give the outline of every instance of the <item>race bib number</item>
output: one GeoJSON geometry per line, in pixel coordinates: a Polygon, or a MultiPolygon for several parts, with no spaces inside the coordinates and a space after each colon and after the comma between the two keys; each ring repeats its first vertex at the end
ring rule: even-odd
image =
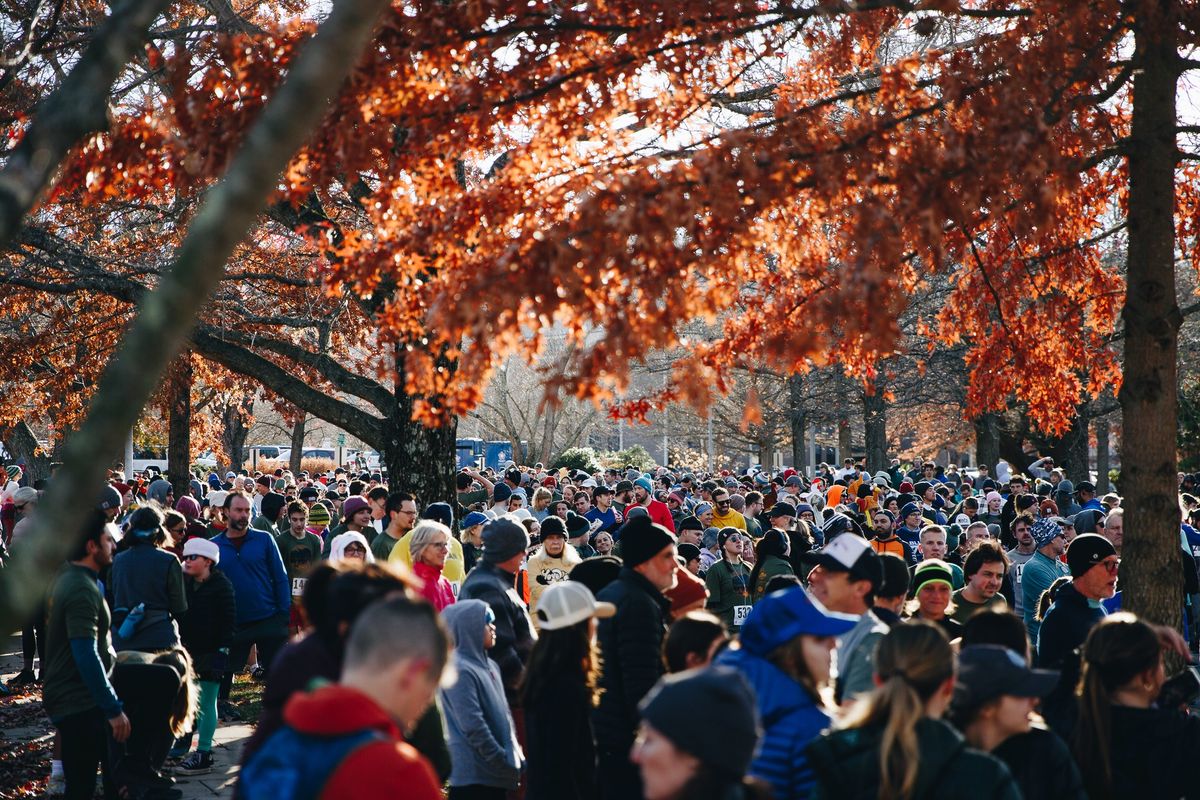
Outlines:
{"type": "Polygon", "coordinates": [[[733,623],[735,627],[741,627],[744,623],[750,612],[753,606],[749,605],[737,605],[739,606],[734,606],[733,623]]]}
{"type": "Polygon", "coordinates": [[[306,584],[307,578],[294,578],[292,581],[292,589],[291,593],[293,597],[298,597],[302,595],[306,584]]]}

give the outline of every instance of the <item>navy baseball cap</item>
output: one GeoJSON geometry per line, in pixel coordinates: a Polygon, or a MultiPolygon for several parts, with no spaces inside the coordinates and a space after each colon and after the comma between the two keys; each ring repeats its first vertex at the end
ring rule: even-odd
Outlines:
{"type": "Polygon", "coordinates": [[[1029,669],[1024,656],[1001,645],[987,644],[965,646],[958,655],[958,669],[953,702],[965,708],[974,708],[1004,695],[1031,698],[1045,697],[1059,684],[1060,672],[1053,670],[1029,669]]]}

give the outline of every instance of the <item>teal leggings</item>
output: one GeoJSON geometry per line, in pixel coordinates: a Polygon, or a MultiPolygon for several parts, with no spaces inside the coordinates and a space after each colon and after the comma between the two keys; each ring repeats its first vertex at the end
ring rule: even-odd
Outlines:
{"type": "Polygon", "coordinates": [[[218,726],[217,702],[220,685],[220,681],[199,681],[200,694],[196,719],[196,725],[199,735],[198,750],[212,752],[214,734],[218,726]]]}

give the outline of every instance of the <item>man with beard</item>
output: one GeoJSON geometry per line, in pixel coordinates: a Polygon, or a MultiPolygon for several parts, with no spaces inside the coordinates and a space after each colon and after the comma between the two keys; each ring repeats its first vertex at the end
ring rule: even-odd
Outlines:
{"type": "Polygon", "coordinates": [[[67,797],[93,797],[98,763],[102,768],[107,791],[110,787],[108,739],[124,743],[131,733],[131,724],[109,678],[116,660],[110,635],[111,617],[100,587],[100,572],[111,566],[115,547],[113,527],[99,510],[88,519],[84,540],[77,545],[52,586],[47,607],[47,638],[43,698],[44,709],[58,731],[67,797]]]}
{"type": "Polygon", "coordinates": [[[629,518],[622,529],[623,564],[617,578],[598,593],[596,599],[616,605],[616,615],[598,622],[596,637],[604,667],[599,680],[600,699],[592,714],[598,758],[599,796],[605,800],[625,800],[644,796],[638,769],[628,761],[639,723],[638,704],[665,672],[662,650],[670,604],[664,594],[677,585],[676,539],[668,530],[639,515],[629,518]]]}
{"type": "Polygon", "coordinates": [[[653,489],[652,484],[648,478],[642,477],[634,482],[633,491],[635,504],[645,507],[653,523],[660,525],[673,534],[675,530],[674,521],[666,504],[653,498],[651,493],[653,489]]]}
{"type": "Polygon", "coordinates": [[[633,502],[633,482],[623,479],[618,482],[614,489],[613,507],[624,516],[627,509],[633,502]]]}
{"type": "Polygon", "coordinates": [[[1041,622],[1036,616],[1041,595],[1060,577],[1067,577],[1070,573],[1067,565],[1060,560],[1067,548],[1066,538],[1060,526],[1049,518],[1038,518],[1030,524],[1029,533],[1033,539],[1037,549],[1022,571],[1021,583],[1022,601],[1022,614],[1031,642],[1037,642],[1041,622]]]}
{"type": "Polygon", "coordinates": [[[873,527],[875,535],[871,542],[872,547],[878,554],[891,553],[905,559],[906,564],[914,564],[914,557],[910,545],[896,535],[893,529],[894,521],[892,513],[885,509],[875,509],[873,517],[873,527]]]}
{"type": "Polygon", "coordinates": [[[219,706],[226,717],[235,717],[228,700],[235,672],[245,665],[251,647],[257,644],[259,664],[266,670],[287,640],[291,601],[290,582],[276,541],[268,532],[249,528],[251,504],[247,495],[231,492],[226,498],[224,508],[228,523],[226,531],[212,540],[220,549],[222,570],[234,585],[237,614],[228,668],[222,681],[219,706]]]}

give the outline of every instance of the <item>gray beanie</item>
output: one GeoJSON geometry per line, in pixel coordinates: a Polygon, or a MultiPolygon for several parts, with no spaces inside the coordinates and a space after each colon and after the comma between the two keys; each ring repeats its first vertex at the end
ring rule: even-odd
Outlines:
{"type": "Polygon", "coordinates": [[[109,510],[120,507],[122,501],[121,494],[116,488],[109,484],[106,484],[101,491],[97,504],[99,509],[104,510],[109,510]]]}
{"type": "Polygon", "coordinates": [[[157,502],[161,505],[165,505],[167,495],[172,491],[172,487],[170,483],[164,479],[159,478],[153,481],[149,486],[147,490],[147,499],[157,502]]]}
{"type": "Polygon", "coordinates": [[[527,533],[524,527],[510,519],[502,517],[487,524],[482,531],[483,549],[482,557],[484,561],[493,564],[503,562],[526,550],[529,542],[527,533]]]}
{"type": "Polygon", "coordinates": [[[723,666],[711,666],[665,676],[639,705],[643,720],[672,741],[675,746],[713,768],[721,775],[736,779],[743,777],[750,766],[761,735],[754,693],[739,670],[723,666]]]}

